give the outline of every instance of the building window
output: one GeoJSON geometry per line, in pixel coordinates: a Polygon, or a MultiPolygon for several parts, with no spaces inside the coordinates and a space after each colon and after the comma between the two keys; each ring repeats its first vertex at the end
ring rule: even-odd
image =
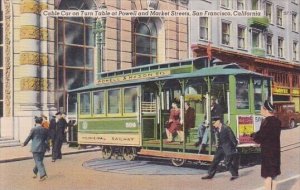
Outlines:
{"type": "Polygon", "coordinates": [[[292,15],[292,31],[297,32],[297,13],[293,12],[292,15]]]}
{"type": "MultiPolygon", "coordinates": [[[[94,19],[86,17],[86,18],[79,17],[61,18],[63,17],[57,19],[56,32],[56,39],[57,43],[56,52],[56,66],[57,70],[56,77],[56,104],[60,111],[66,111],[67,97],[67,90],[73,89],[93,83],[94,69],[94,50],[95,46],[94,35],[92,29],[94,19]]],[[[72,1],[62,0],[58,8],[62,10],[75,10],[84,9],[91,10],[94,4],[92,1],[86,1],[82,0],[72,1]]],[[[76,110],[68,110],[70,113],[76,110]]]]}
{"type": "Polygon", "coordinates": [[[199,21],[200,23],[200,32],[199,36],[200,34],[200,39],[203,40],[208,40],[208,17],[200,17],[199,21]]]}
{"type": "Polygon", "coordinates": [[[134,25],[134,45],[135,43],[134,52],[134,58],[135,56],[134,65],[136,66],[145,65],[155,63],[157,62],[157,30],[155,22],[154,22],[153,18],[142,18],[142,17],[136,19],[134,25]]]}
{"type": "Polygon", "coordinates": [[[272,23],[272,4],[268,2],[267,1],[266,5],[265,9],[266,8],[265,12],[266,14],[267,19],[268,18],[270,23],[272,23]]]}
{"type": "Polygon", "coordinates": [[[283,45],[284,39],[280,37],[278,39],[278,57],[283,58],[284,54],[283,53],[284,43],[283,45]]]}
{"type": "Polygon", "coordinates": [[[267,47],[266,51],[267,55],[272,55],[273,54],[272,50],[273,48],[272,42],[272,38],[273,36],[269,34],[269,35],[266,36],[266,49],[267,47]]]}
{"type": "Polygon", "coordinates": [[[273,70],[269,70],[269,77],[270,75],[273,79],[273,83],[276,85],[289,86],[288,74],[285,72],[280,72],[273,70]]]}
{"type": "Polygon", "coordinates": [[[258,10],[260,8],[259,5],[259,0],[252,0],[252,10],[258,10]]]}
{"type": "Polygon", "coordinates": [[[276,24],[279,26],[283,26],[283,10],[284,9],[277,7],[277,19],[276,24]]]}
{"type": "Polygon", "coordinates": [[[260,48],[261,46],[261,32],[257,30],[252,30],[252,47],[255,48],[260,48]]]}
{"type": "Polygon", "coordinates": [[[231,4],[231,0],[221,0],[220,3],[221,3],[221,7],[228,8],[230,8],[231,4]]]}
{"type": "Polygon", "coordinates": [[[230,45],[230,23],[226,22],[222,22],[222,44],[226,45],[230,45]]]}
{"type": "Polygon", "coordinates": [[[299,75],[293,75],[292,78],[292,86],[295,87],[299,88],[300,86],[300,79],[299,75]]]}
{"type": "Polygon", "coordinates": [[[238,26],[238,48],[243,49],[245,49],[245,27],[241,26],[238,26]]]}
{"type": "Polygon", "coordinates": [[[4,80],[3,63],[3,15],[2,4],[2,0],[0,3],[0,11],[1,9],[0,16],[0,117],[4,116],[3,115],[3,91],[4,93],[3,86],[4,80]]]}
{"type": "Polygon", "coordinates": [[[294,41],[293,44],[293,52],[292,50],[293,54],[293,59],[292,57],[293,61],[299,61],[299,51],[297,50],[299,50],[298,46],[298,42],[294,41]]]}
{"type": "Polygon", "coordinates": [[[244,0],[237,0],[237,9],[240,10],[244,10],[245,6],[244,4],[244,0]]]}

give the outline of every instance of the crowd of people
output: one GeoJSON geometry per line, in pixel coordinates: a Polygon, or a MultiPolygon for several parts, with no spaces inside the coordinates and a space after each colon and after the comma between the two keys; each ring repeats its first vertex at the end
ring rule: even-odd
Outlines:
{"type": "Polygon", "coordinates": [[[62,145],[66,138],[66,134],[68,125],[65,113],[58,112],[53,116],[50,121],[49,121],[47,116],[43,115],[34,117],[35,123],[28,136],[22,145],[22,146],[26,146],[30,140],[32,141],[31,146],[31,150],[35,164],[33,171],[33,178],[37,178],[38,173],[40,177],[40,181],[44,181],[47,177],[46,169],[43,162],[46,151],[50,151],[50,147],[52,147],[52,162],[54,162],[58,159],[62,159],[62,155],[61,151],[62,145]]]}

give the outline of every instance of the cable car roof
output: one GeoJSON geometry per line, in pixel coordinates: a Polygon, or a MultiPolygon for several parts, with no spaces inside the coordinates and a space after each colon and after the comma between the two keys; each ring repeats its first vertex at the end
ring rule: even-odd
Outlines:
{"type": "Polygon", "coordinates": [[[216,65],[211,67],[207,67],[188,73],[184,73],[172,74],[165,76],[133,80],[110,83],[102,84],[92,84],[82,87],[75,89],[67,91],[70,92],[77,92],[82,91],[91,90],[99,88],[110,87],[124,85],[131,85],[144,83],[153,81],[166,80],[176,79],[189,78],[203,77],[214,76],[237,75],[248,75],[260,77],[265,78],[270,78],[270,77],[248,70],[242,68],[235,63],[230,63],[232,64],[220,65],[216,65]]]}

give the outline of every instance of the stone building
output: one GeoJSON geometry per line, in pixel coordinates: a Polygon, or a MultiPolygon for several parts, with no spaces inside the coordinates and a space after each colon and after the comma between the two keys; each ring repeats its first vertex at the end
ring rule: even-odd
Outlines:
{"type": "Polygon", "coordinates": [[[300,112],[300,25],[300,4],[299,0],[287,0],[283,1],[277,0],[221,0],[217,1],[211,0],[201,0],[197,1],[190,1],[189,8],[202,11],[204,6],[206,10],[264,10],[264,17],[207,17],[195,17],[191,18],[191,31],[190,35],[194,56],[206,55],[209,41],[211,45],[212,56],[228,62],[235,62],[244,68],[264,74],[273,77],[273,81],[272,92],[274,101],[294,102],[296,111],[300,112]]]}
{"type": "Polygon", "coordinates": [[[0,24],[2,37],[0,43],[1,56],[0,75],[1,79],[0,108],[1,131],[0,137],[7,137],[23,141],[33,124],[33,117],[42,113],[51,116],[57,111],[67,112],[68,99],[72,102],[72,97],[68,97],[67,90],[77,88],[94,82],[96,73],[128,68],[151,63],[160,63],[187,58],[189,54],[188,33],[188,18],[148,18],[120,17],[116,18],[108,17],[106,21],[103,56],[99,57],[97,50],[94,30],[95,19],[86,17],[60,18],[41,16],[41,10],[98,10],[101,5],[105,4],[108,10],[141,10],[145,9],[184,10],[188,8],[188,1],[183,0],[61,0],[1,0],[1,19],[0,24]],[[103,60],[102,65],[98,65],[99,58],[103,60]]]}

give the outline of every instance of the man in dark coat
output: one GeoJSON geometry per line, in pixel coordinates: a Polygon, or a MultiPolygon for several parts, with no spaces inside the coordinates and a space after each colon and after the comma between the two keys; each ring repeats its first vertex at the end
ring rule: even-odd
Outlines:
{"type": "Polygon", "coordinates": [[[40,181],[46,180],[47,176],[43,161],[46,150],[48,150],[48,133],[47,129],[43,128],[41,125],[43,120],[42,117],[35,117],[35,127],[32,128],[29,135],[26,139],[22,145],[22,146],[26,146],[30,140],[32,140],[31,149],[32,155],[33,153],[33,158],[35,162],[35,165],[33,169],[34,174],[33,178],[37,178],[37,173],[39,173],[40,177],[40,181]]]}
{"type": "Polygon", "coordinates": [[[49,130],[49,137],[51,142],[52,148],[52,160],[55,160],[54,155],[54,147],[56,135],[56,117],[54,116],[53,115],[50,121],[49,130]]]}
{"type": "Polygon", "coordinates": [[[229,180],[233,180],[238,178],[238,158],[237,145],[238,143],[234,134],[230,127],[226,126],[225,124],[221,122],[221,120],[220,116],[216,116],[212,118],[212,125],[216,128],[218,139],[218,144],[217,149],[215,153],[214,158],[206,176],[202,177],[202,179],[212,179],[217,171],[217,167],[221,160],[225,159],[225,164],[227,168],[230,172],[232,176],[229,180]]]}
{"type": "Polygon", "coordinates": [[[190,129],[195,127],[195,117],[196,117],[194,108],[190,107],[190,104],[187,102],[185,102],[185,113],[184,117],[185,131],[185,136],[186,138],[189,134],[190,129]]]}
{"type": "Polygon", "coordinates": [[[280,143],[281,123],[279,119],[275,117],[273,113],[274,111],[274,107],[269,101],[265,101],[263,106],[261,108],[261,115],[265,117],[261,124],[259,131],[251,135],[256,143],[259,143],[261,146],[261,157],[262,161],[261,166],[261,175],[265,180],[265,189],[271,190],[273,185],[273,180],[276,176],[281,174],[280,167],[281,162],[280,157],[281,157],[280,152],[280,143]]]}
{"type": "Polygon", "coordinates": [[[62,157],[62,155],[61,150],[64,139],[64,134],[66,130],[67,126],[67,123],[65,119],[63,117],[62,119],[62,114],[61,112],[57,112],[56,115],[56,126],[55,133],[52,155],[52,162],[55,162],[57,158],[58,159],[61,159],[62,157]]]}

